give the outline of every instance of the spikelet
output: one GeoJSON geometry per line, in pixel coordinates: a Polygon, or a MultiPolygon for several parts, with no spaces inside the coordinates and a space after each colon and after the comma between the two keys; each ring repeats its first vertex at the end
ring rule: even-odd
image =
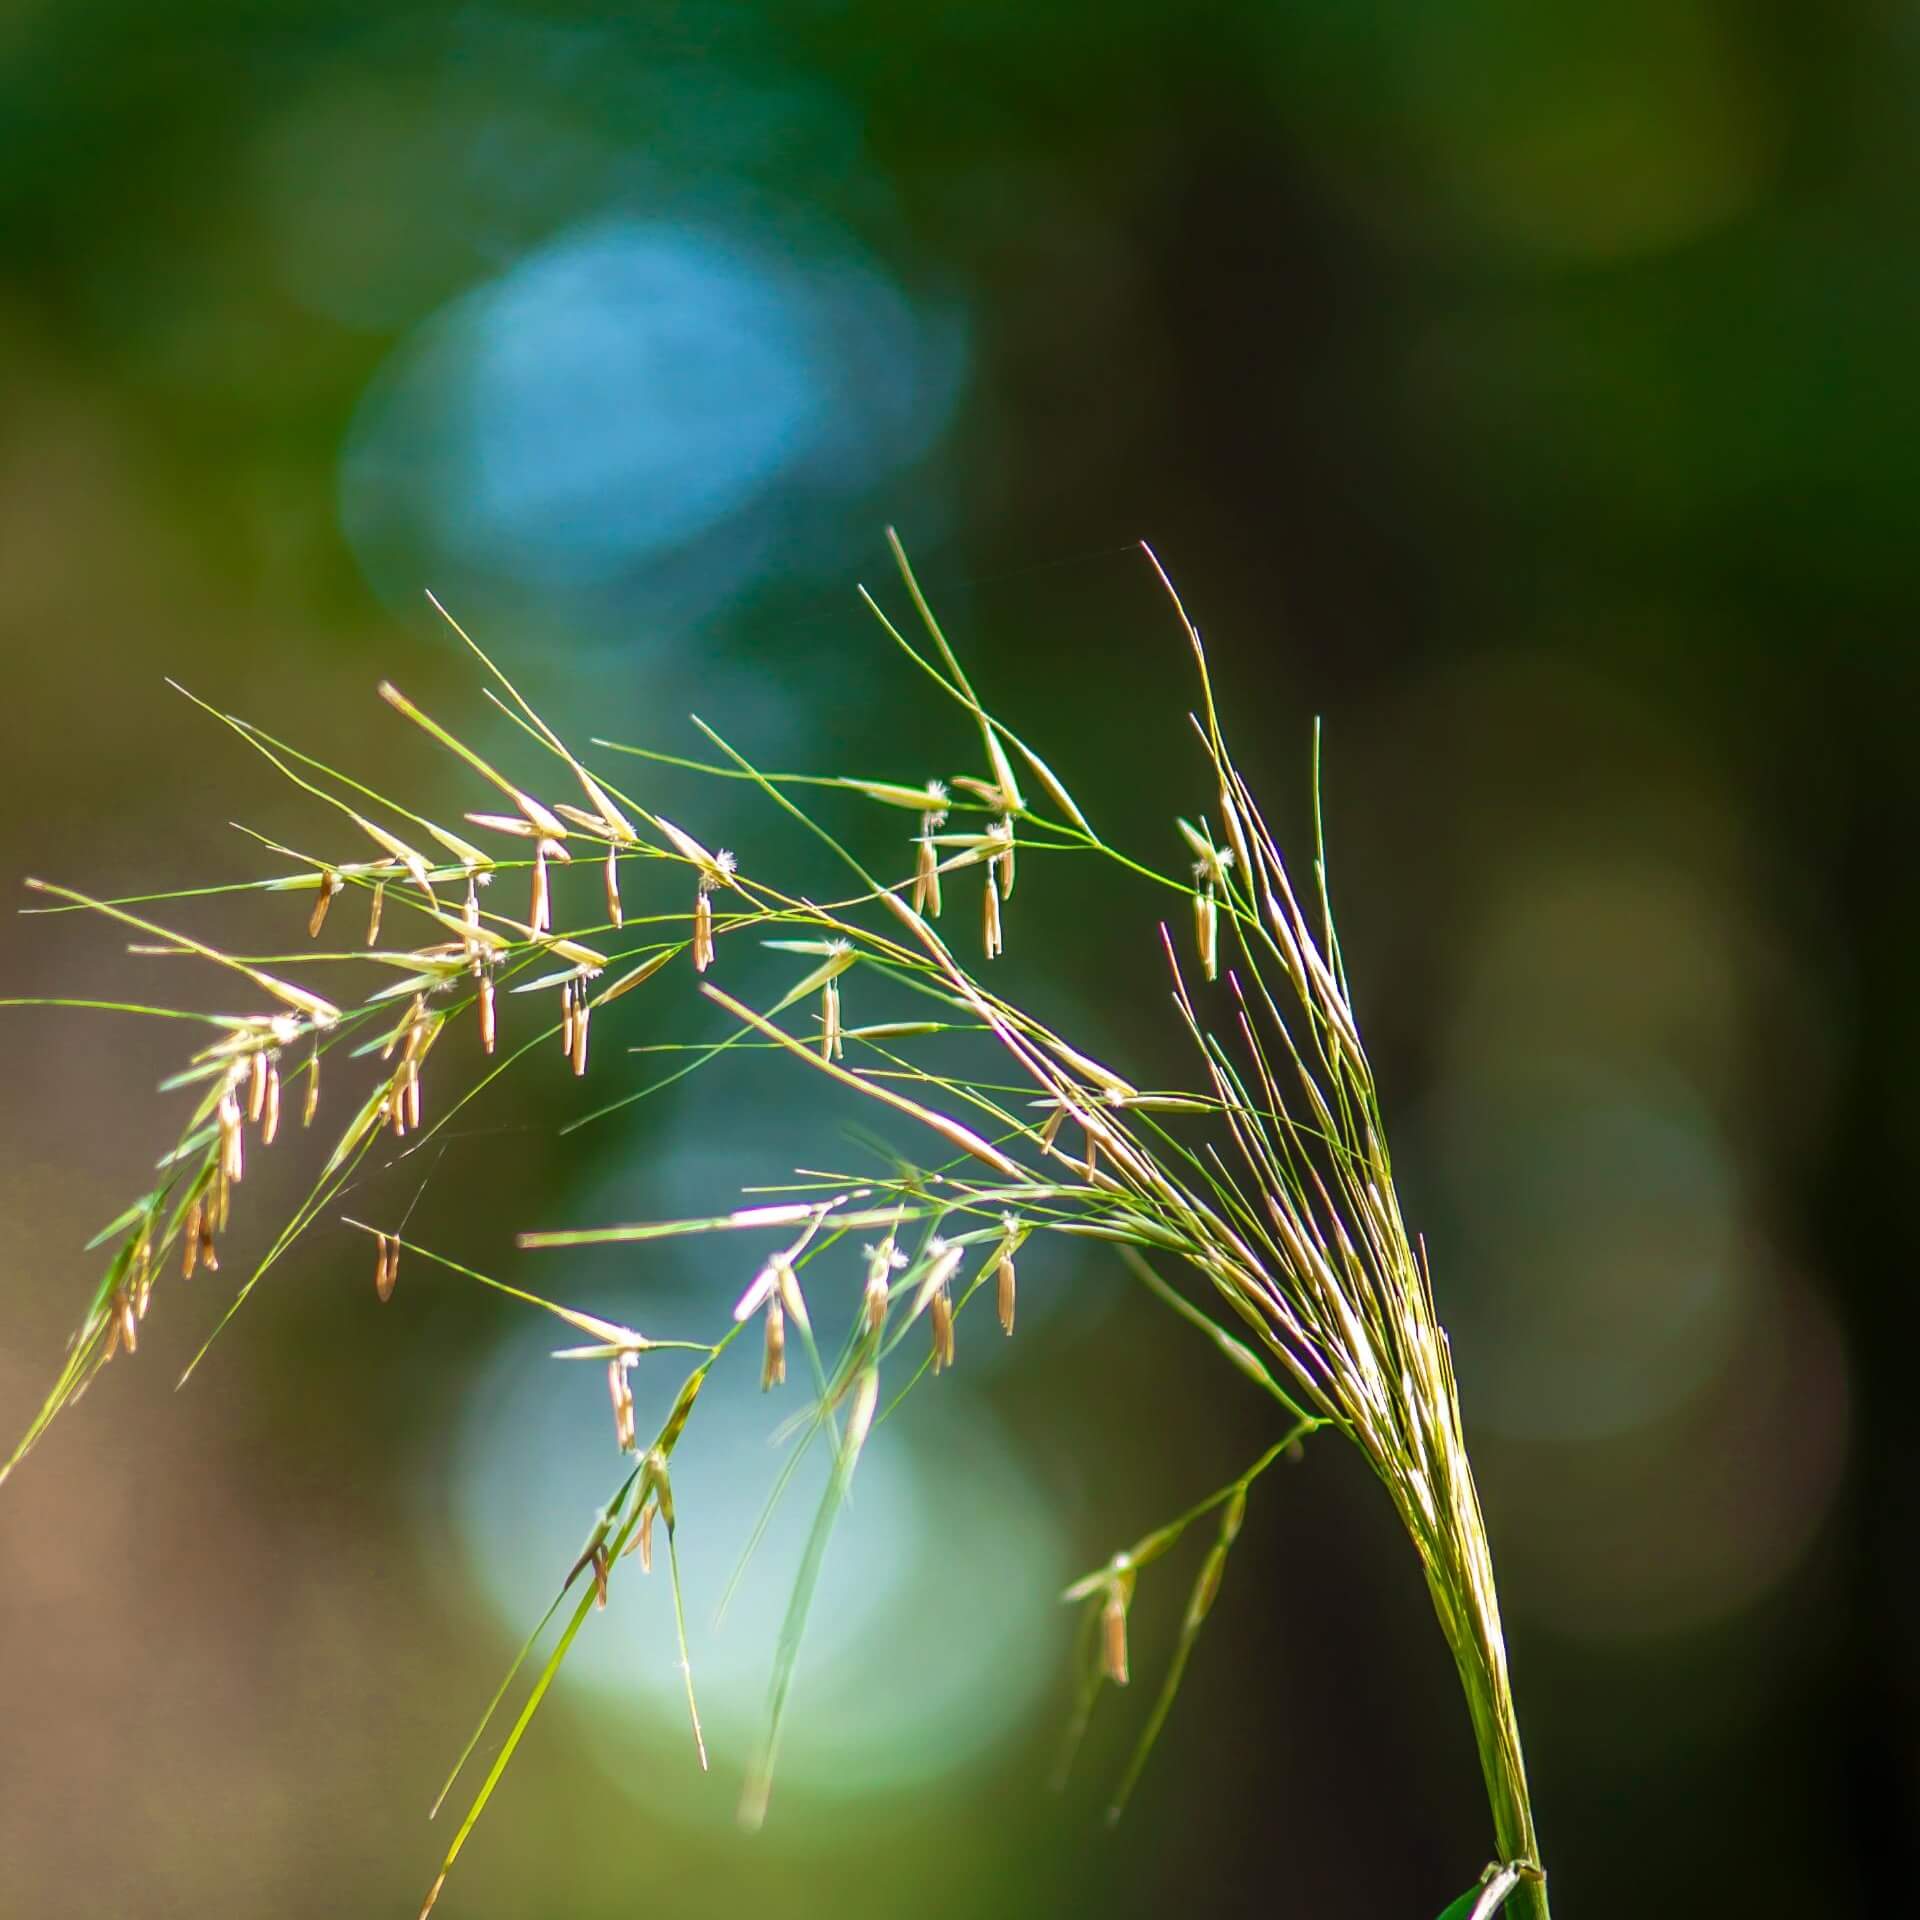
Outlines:
{"type": "Polygon", "coordinates": [[[574,1015],[570,1056],[573,1073],[578,1078],[586,1074],[588,1053],[588,1028],[591,1010],[582,986],[578,993],[578,1001],[574,1015]]]}
{"type": "Polygon", "coordinates": [[[714,943],[710,892],[703,883],[696,892],[693,922],[692,957],[697,972],[704,973],[714,960],[714,943]]]}
{"type": "Polygon", "coordinates": [[[884,1324],[888,1309],[892,1273],[906,1265],[906,1255],[901,1252],[890,1234],[886,1240],[867,1250],[868,1269],[864,1297],[865,1316],[868,1330],[876,1333],[884,1324]]]}
{"type": "Polygon", "coordinates": [[[1213,981],[1218,978],[1218,926],[1216,897],[1210,882],[1195,888],[1194,901],[1196,941],[1203,973],[1206,980],[1213,981]]]}
{"type": "Polygon", "coordinates": [[[1015,872],[1014,821],[1004,816],[993,823],[989,833],[996,839],[1004,840],[1004,849],[996,858],[999,888],[1003,900],[1010,899],[1014,890],[1015,872]]]}
{"type": "Polygon", "coordinates": [[[953,1365],[955,1357],[954,1316],[950,1292],[943,1284],[932,1296],[929,1313],[932,1343],[932,1371],[936,1374],[953,1365]]]}
{"type": "Polygon", "coordinates": [[[576,1014],[574,999],[574,982],[570,979],[563,982],[560,988],[562,1003],[562,1015],[560,1031],[560,1041],[563,1057],[571,1060],[574,1048],[576,1014]]]}
{"type": "Polygon", "coordinates": [[[786,1377],[784,1311],[777,1286],[767,1296],[765,1311],[765,1342],[762,1381],[763,1392],[784,1383],[786,1377]]]}
{"type": "Polygon", "coordinates": [[[221,1147],[221,1169],[223,1178],[229,1183],[238,1184],[244,1176],[244,1159],[241,1111],[230,1090],[222,1096],[218,1109],[218,1119],[221,1147]]]}
{"type": "Polygon", "coordinates": [[[610,841],[607,850],[604,869],[604,879],[608,920],[613,928],[618,929],[623,926],[623,912],[618,879],[618,847],[610,841]]]}
{"type": "Polygon", "coordinates": [[[182,1278],[191,1278],[200,1258],[203,1215],[203,1202],[197,1196],[188,1206],[182,1230],[182,1278]]]}
{"type": "Polygon", "coordinates": [[[529,915],[529,925],[535,934],[545,933],[550,927],[550,892],[547,868],[547,840],[541,839],[536,844],[529,915]]]}
{"type": "Polygon", "coordinates": [[[368,949],[377,947],[381,926],[384,901],[385,881],[380,879],[372,887],[368,926],[365,944],[368,949]]]}
{"type": "Polygon", "coordinates": [[[317,938],[321,931],[334,896],[342,889],[343,883],[339,875],[330,868],[322,872],[317,899],[309,919],[308,930],[310,938],[317,938]]]}
{"type": "Polygon", "coordinates": [[[916,841],[916,864],[912,900],[916,913],[928,918],[938,918],[943,910],[938,850],[933,836],[945,814],[929,814],[923,818],[921,832],[916,841]]]}
{"type": "Polygon", "coordinates": [[[608,1368],[608,1385],[615,1421],[617,1442],[622,1451],[632,1451],[637,1447],[634,1398],[628,1376],[629,1358],[622,1356],[610,1361],[608,1368]]]}
{"type": "Polygon", "coordinates": [[[310,1126],[316,1112],[319,1098],[319,1051],[317,1040],[310,1054],[308,1086],[303,1106],[302,1128],[310,1126]]]}
{"type": "Polygon", "coordinates": [[[269,1062],[268,1066],[261,1134],[261,1142],[263,1146],[272,1144],[277,1134],[281,1102],[281,1080],[277,1062],[269,1062]]]}
{"type": "Polygon", "coordinates": [[[1014,1331],[1016,1298],[1016,1275],[1011,1249],[1003,1250],[997,1269],[997,1309],[999,1321],[1005,1334],[1010,1337],[1014,1331]]]}
{"type": "Polygon", "coordinates": [[[480,1033],[483,1052],[490,1055],[495,1051],[496,1037],[496,1020],[495,989],[491,974],[482,963],[478,969],[478,988],[477,999],[480,1033]]]}
{"type": "Polygon", "coordinates": [[[844,1052],[841,1029],[841,1008],[840,995],[837,980],[830,979],[824,984],[823,993],[821,1047],[822,1057],[829,1060],[841,1057],[844,1052]]]}
{"type": "Polygon", "coordinates": [[[398,1238],[381,1233],[376,1235],[377,1249],[376,1278],[376,1291],[379,1301],[384,1304],[391,1299],[396,1282],[400,1246],[398,1238]]]}
{"type": "Polygon", "coordinates": [[[1118,1583],[1110,1589],[1102,1608],[1101,1623],[1101,1666],[1104,1676],[1115,1685],[1128,1685],[1127,1602],[1118,1583]]]}
{"type": "Polygon", "coordinates": [[[263,1048],[253,1053],[248,1067],[249,1082],[247,1118],[249,1124],[257,1124],[262,1118],[265,1103],[268,1065],[266,1054],[263,1048]]]}
{"type": "Polygon", "coordinates": [[[986,959],[997,958],[1003,950],[1003,936],[999,889],[994,866],[990,865],[987,870],[983,899],[983,947],[986,959]]]}

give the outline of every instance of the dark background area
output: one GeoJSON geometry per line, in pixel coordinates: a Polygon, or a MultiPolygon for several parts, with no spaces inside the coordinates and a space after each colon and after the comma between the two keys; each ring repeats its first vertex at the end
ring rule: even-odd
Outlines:
{"type": "MultiPolygon", "coordinates": [[[[1866,1913],[1915,1875],[1913,1268],[1915,522],[1920,503],[1920,29],[1890,7],[1296,0],[1277,6],[134,6],[17,0],[0,28],[0,867],[105,893],[209,885],[275,870],[229,819],[308,846],[336,829],[162,684],[168,675],[360,776],[452,811],[479,803],[371,697],[387,675],[507,758],[520,750],[421,592],[432,586],[565,730],[696,752],[695,709],[774,764],[915,780],[969,769],[967,730],[902,670],[852,592],[862,579],[899,609],[880,530],[898,524],[985,697],[1048,756],[1111,838],[1172,863],[1171,815],[1205,807],[1182,636],[1135,543],[1151,540],[1208,639],[1239,753],[1302,848],[1312,719],[1322,715],[1333,888],[1413,1222],[1427,1232],[1494,1544],[1543,1843],[1561,1912],[1866,1913]]],[[[451,1886],[449,1914],[1029,1912],[1432,1915],[1491,1847],[1465,1714],[1412,1559],[1359,1462],[1329,1445],[1265,1482],[1158,1756],[1116,1834],[1098,1816],[1146,1701],[1110,1703],[1065,1797],[1041,1791],[1069,1693],[1061,1581],[1229,1478],[1273,1436],[1267,1414],[1098,1259],[1035,1258],[1021,1337],[904,1414],[897,1493],[935,1632],[874,1507],[849,1562],[878,1621],[803,1672],[794,1713],[821,1729],[758,1839],[731,1830],[725,1783],[700,1800],[682,1730],[605,1663],[562,1681],[451,1886]]],[[[571,1542],[613,1465],[602,1414],[536,1367],[514,1315],[422,1281],[377,1319],[360,1242],[323,1228],[262,1289],[182,1395],[170,1390],[225,1298],[183,1293],[0,1493],[0,1912],[407,1913],[446,1841],[419,1818],[525,1627],[516,1580],[571,1542]]],[[[25,1426],[96,1273],[82,1249],[172,1136],[176,1037],[75,1015],[6,1011],[0,1426],[25,1426]]],[[[745,1073],[562,1139],[583,1096],[534,1078],[436,1163],[416,1223],[456,1257],[505,1273],[521,1226],[692,1212],[806,1158],[848,1115],[745,1073]]],[[[1110,1056],[1176,1071],[1146,900],[1023,860],[1008,977],[1110,1056]]],[[[25,918],[0,948],[0,993],[120,994],[143,967],[102,924],[25,918]]],[[[508,1274],[625,1312],[731,1300],[739,1275],[703,1247],[649,1274],[611,1260],[508,1274]]],[[[769,832],[751,797],[661,776],[659,805],[737,846],[769,832]]],[[[291,908],[211,899],[179,911],[209,935],[298,945],[291,908]]],[[[1157,1678],[1185,1586],[1143,1587],[1135,1658],[1157,1678]]],[[[704,1554],[724,1575],[774,1467],[768,1454],[704,1554]]],[[[629,1044],[680,1037],[632,1001],[629,1044]]]]}

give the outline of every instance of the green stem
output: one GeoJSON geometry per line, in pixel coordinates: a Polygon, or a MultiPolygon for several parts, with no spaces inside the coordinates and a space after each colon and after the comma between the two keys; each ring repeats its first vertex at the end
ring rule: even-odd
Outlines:
{"type": "MultiPolygon", "coordinates": [[[[1478,1567],[1457,1566],[1442,1572],[1425,1550],[1429,1588],[1444,1635],[1454,1656],[1468,1704],[1492,1817],[1498,1861],[1543,1866],[1534,1827],[1517,1717],[1507,1667],[1505,1645],[1477,1497],[1469,1474],[1462,1492],[1472,1519],[1465,1536],[1479,1545],[1478,1567]]],[[[1547,1886],[1543,1872],[1527,1874],[1512,1891],[1501,1911],[1515,1920],[1550,1920],[1547,1886]]]]}

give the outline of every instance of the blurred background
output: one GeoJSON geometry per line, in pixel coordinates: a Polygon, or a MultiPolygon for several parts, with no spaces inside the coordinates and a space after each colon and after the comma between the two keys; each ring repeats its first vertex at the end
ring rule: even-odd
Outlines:
{"type": "MultiPolygon", "coordinates": [[[[1151,539],[1209,638],[1240,753],[1299,847],[1313,715],[1324,715],[1333,886],[1412,1216],[1429,1240],[1495,1547],[1543,1842],[1562,1912],[1868,1913],[1916,1860],[1912,951],[1920,464],[1919,25],[1909,9],[1670,0],[1544,9],[1497,0],[938,7],[13,1],[0,30],[0,866],[105,893],[218,884],[278,869],[227,823],[336,848],[337,826],[161,683],[165,674],[430,812],[485,803],[372,697],[386,675],[511,764],[531,766],[422,593],[431,586],[563,729],[697,752],[696,709],[767,763],[915,779],[972,770],[976,747],[857,605],[856,580],[900,607],[880,531],[898,523],[986,698],[1041,748],[1112,837],[1169,864],[1172,813],[1206,807],[1180,632],[1134,543],[1151,539]]],[[[1466,1717],[1413,1560],[1359,1462],[1331,1444],[1265,1481],[1155,1763],[1117,1833],[1099,1818],[1147,1699],[1106,1700],[1066,1795],[1042,1791],[1070,1694],[1063,1581],[1228,1479],[1272,1437],[1271,1414],[1099,1257],[1032,1253],[1016,1340],[963,1321],[960,1366],[887,1428],[830,1564],[769,1827],[748,1841],[729,1821],[808,1504],[805,1473],[717,1630],[717,1598],[780,1464],[748,1361],[683,1448],[682,1541],[717,1779],[694,1772],[658,1579],[593,1622],[450,1886],[445,1913],[1158,1914],[1434,1915],[1491,1850],[1466,1717]]],[[[545,1362],[546,1329],[413,1263],[383,1312],[358,1238],[324,1226],[261,1288],[185,1393],[171,1391],[236,1275],[166,1291],[143,1337],[0,1494],[0,1911],[25,1915],[410,1913],[448,1838],[425,1807],[618,1470],[601,1384],[545,1362]]],[[[469,1263],[668,1333],[709,1326],[742,1278],[725,1246],[616,1260],[514,1255],[515,1229],[697,1212],[796,1164],[854,1163],[844,1106],[748,1068],[714,1070],[578,1135],[558,1129],[649,1067],[618,1050],[706,1031],[689,999],[631,998],[597,1030],[594,1080],[530,1071],[432,1160],[383,1167],[356,1203],[469,1263]]],[[[178,1035],[95,1015],[5,1012],[0,1429],[25,1426],[98,1271],[82,1250],[176,1130],[178,1035]]],[[[1120,1065],[1175,1072],[1146,898],[1024,860],[1006,975],[1120,1065]]],[[[212,993],[77,917],[12,922],[0,994],[212,993]]],[[[626,764],[637,789],[717,844],[770,845],[764,808],[626,764]]],[[[198,932],[298,947],[305,905],[214,897],[176,910],[198,932]]],[[[1135,1674],[1157,1680],[1185,1600],[1186,1571],[1142,1585],[1135,1674]]]]}

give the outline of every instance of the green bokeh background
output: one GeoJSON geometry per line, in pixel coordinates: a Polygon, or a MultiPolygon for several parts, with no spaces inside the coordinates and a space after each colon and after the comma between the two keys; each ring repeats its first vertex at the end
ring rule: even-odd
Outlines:
{"type": "MultiPolygon", "coordinates": [[[[1323,715],[1334,888],[1412,1218],[1427,1230],[1500,1570],[1542,1835],[1562,1912],[1864,1913],[1915,1876],[1912,1107],[1920,251],[1914,244],[1920,36],[1887,7],[1294,0],[1268,5],[454,7],[14,4],[0,38],[0,867],[115,893],[268,871],[229,820],[308,846],[332,829],[162,685],[166,674],[443,815],[482,803],[371,698],[380,676],[515,754],[419,590],[438,589],[563,729],[690,750],[695,708],[771,763],[912,779],[972,770],[960,716],[932,705],[854,600],[856,579],[892,596],[880,528],[899,523],[980,685],[1116,838],[1171,862],[1170,815],[1204,807],[1179,633],[1134,543],[1151,539],[1208,637],[1241,753],[1299,846],[1312,716],[1323,715]],[[608,234],[694,279],[597,279],[608,234]]],[[[261,1292],[184,1395],[169,1391],[219,1298],[182,1292],[0,1497],[0,1913],[406,1913],[445,1842],[420,1816],[520,1632],[494,1601],[472,1470],[512,1315],[421,1283],[377,1317],[360,1246],[321,1233],[261,1292]]],[[[800,1778],[753,1841],[691,1804],[683,1734],[591,1679],[562,1684],[466,1858],[448,1913],[1144,1914],[1431,1915],[1478,1871],[1490,1846],[1465,1717],[1413,1563],[1358,1462],[1329,1447],[1264,1485],[1156,1763],[1117,1834],[1098,1819],[1140,1699],[1104,1719],[1067,1794],[1042,1788],[1067,1698],[1065,1623],[1030,1607],[998,1668],[1057,1675],[1008,1699],[983,1745],[931,1685],[911,1760],[875,1745],[856,1785],[800,1778]]],[[[1266,1413],[1097,1260],[1035,1262],[1031,1329],[968,1382],[904,1486],[985,1594],[1043,1589],[1221,1483],[1272,1437],[1266,1413]],[[990,1463],[938,1437],[970,1420],[1023,1476],[1023,1528],[960,1530],[990,1463]]],[[[575,1137],[573,1084],[538,1074],[437,1164],[414,1219],[422,1236],[499,1271],[519,1226],[691,1211],[838,1142],[845,1111],[747,1071],[575,1137]]],[[[9,1013],[0,1119],[0,1425],[24,1425],[94,1274],[81,1249],[168,1137],[171,1035],[9,1013]]],[[[1147,1077],[1177,1072],[1146,901],[1024,862],[1004,967],[1056,1017],[1147,1077]]],[[[35,918],[0,948],[0,992],[109,993],[138,965],[101,926],[35,918]]],[[[739,1275],[705,1252],[658,1273],[583,1264],[571,1291],[644,1315],[652,1286],[723,1305],[739,1275]]],[[[666,778],[646,792],[735,845],[781,844],[751,800],[666,778]]],[[[574,1523],[608,1466],[529,1448],[522,1478],[574,1523]]],[[[1181,1606],[1173,1582],[1141,1609],[1136,1661],[1156,1673],[1181,1606]]],[[[193,925],[261,940],[259,909],[211,900],[193,925]]],[[[872,1686],[912,1690],[914,1659],[874,1649],[872,1686]]],[[[684,1018],[631,1001],[630,1045],[684,1018]]],[[[407,1205],[420,1181],[401,1168],[366,1204],[407,1205]]]]}

